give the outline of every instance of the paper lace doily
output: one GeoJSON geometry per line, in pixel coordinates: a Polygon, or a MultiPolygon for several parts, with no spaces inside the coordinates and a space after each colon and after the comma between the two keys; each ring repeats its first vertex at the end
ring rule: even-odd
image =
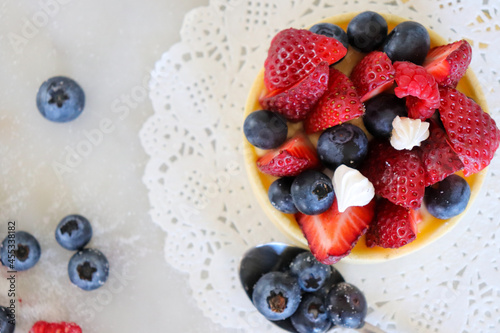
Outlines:
{"type": "MultiPolygon", "coordinates": [[[[473,57],[471,67],[479,79],[493,117],[498,120],[500,115],[499,59],[500,47],[500,2],[448,0],[394,1],[298,1],[212,0],[209,6],[194,10],[186,16],[181,33],[181,41],[168,50],[156,64],[150,84],[150,95],[155,112],[145,123],[140,133],[142,145],[150,157],[143,180],[149,191],[152,220],[165,231],[165,260],[178,270],[188,273],[194,299],[207,317],[225,327],[252,332],[277,330],[256,312],[240,286],[237,270],[240,257],[250,246],[274,240],[285,240],[267,219],[254,198],[245,173],[241,146],[242,138],[243,109],[248,91],[264,61],[270,40],[277,31],[291,26],[301,28],[327,17],[342,13],[369,10],[390,13],[415,20],[431,28],[450,41],[466,38],[472,43],[473,57]]],[[[453,231],[428,247],[412,255],[381,264],[367,265],[337,264],[346,279],[361,288],[365,293],[369,303],[368,321],[390,332],[500,332],[500,228],[499,181],[496,174],[500,163],[498,156],[492,162],[485,187],[466,216],[453,231]]]]}

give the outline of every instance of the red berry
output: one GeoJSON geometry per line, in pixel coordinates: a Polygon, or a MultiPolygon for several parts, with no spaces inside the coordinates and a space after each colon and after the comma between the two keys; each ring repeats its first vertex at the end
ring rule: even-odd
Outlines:
{"type": "Polygon", "coordinates": [[[385,248],[398,248],[407,244],[416,239],[417,233],[417,225],[420,220],[420,216],[418,212],[412,209],[405,208],[394,204],[386,199],[381,199],[377,204],[376,213],[372,223],[370,225],[365,237],[366,245],[369,247],[379,246],[385,248]]]}
{"type": "Polygon", "coordinates": [[[402,98],[408,96],[407,100],[408,116],[411,118],[424,120],[431,117],[439,106],[439,89],[434,77],[430,74],[421,66],[408,62],[395,62],[394,64],[395,72],[395,80],[398,86],[393,90],[397,97],[402,98]]]}
{"type": "Polygon", "coordinates": [[[336,39],[313,33],[307,30],[302,30],[291,28],[279,32],[272,40],[264,66],[264,81],[266,88],[270,91],[287,88],[298,82],[306,76],[314,71],[317,66],[324,60],[330,65],[343,58],[347,54],[347,49],[336,39]]]}
{"type": "Polygon", "coordinates": [[[433,121],[431,121],[429,130],[430,134],[428,139],[423,142],[420,147],[421,157],[425,171],[425,185],[426,187],[434,184],[444,179],[448,176],[458,171],[463,169],[464,165],[457,154],[453,150],[446,139],[446,133],[433,121]]]}
{"type": "Polygon", "coordinates": [[[287,120],[295,122],[303,120],[314,106],[327,89],[329,72],[329,66],[327,62],[321,62],[312,73],[288,89],[280,90],[276,90],[263,97],[260,102],[265,109],[277,112],[283,115],[287,120]]]}
{"type": "Polygon", "coordinates": [[[359,117],[364,113],[365,109],[359,98],[357,91],[351,80],[345,74],[334,68],[330,68],[328,89],[318,102],[317,106],[310,112],[304,122],[305,132],[309,134],[323,130],[359,117]]]}
{"type": "Polygon", "coordinates": [[[354,85],[356,86],[361,102],[363,102],[375,96],[392,87],[394,79],[395,70],[390,59],[385,53],[378,51],[373,51],[367,55],[354,67],[350,77],[354,85]]]}
{"type": "Polygon", "coordinates": [[[294,215],[307,241],[311,251],[318,261],[328,265],[336,263],[342,258],[348,255],[358,240],[365,232],[374,215],[375,207],[375,200],[364,206],[356,206],[347,208],[342,214],[338,210],[336,198],[330,209],[323,213],[318,215],[307,215],[300,213],[294,215]]]}
{"type": "Polygon", "coordinates": [[[465,73],[471,61],[472,53],[472,49],[469,43],[465,40],[461,40],[453,43],[436,47],[430,50],[424,62],[423,66],[436,80],[439,86],[446,86],[454,88],[465,73]]]}
{"type": "Polygon", "coordinates": [[[50,323],[43,321],[37,321],[28,333],[83,333],[80,327],[74,323],[68,323],[64,322],[56,323],[50,323]]]}
{"type": "Polygon", "coordinates": [[[490,117],[490,115],[483,111],[479,105],[462,93],[454,89],[444,87],[440,89],[441,99],[441,104],[439,111],[442,122],[452,147],[464,164],[464,168],[463,172],[466,177],[480,171],[490,164],[494,154],[498,147],[500,142],[500,131],[496,125],[495,120],[490,117]]]}
{"type": "Polygon", "coordinates": [[[425,190],[425,171],[419,154],[417,150],[403,150],[399,151],[393,148],[387,140],[381,141],[374,140],[370,144],[367,158],[361,168],[362,174],[370,180],[374,186],[376,194],[381,196],[398,205],[408,208],[416,209],[420,207],[422,202],[425,190]]]}
{"type": "Polygon", "coordinates": [[[257,167],[263,173],[278,177],[289,176],[295,176],[307,169],[315,169],[320,166],[320,162],[317,156],[316,150],[307,137],[300,133],[286,141],[283,145],[276,149],[270,151],[257,160],[257,167]]]}

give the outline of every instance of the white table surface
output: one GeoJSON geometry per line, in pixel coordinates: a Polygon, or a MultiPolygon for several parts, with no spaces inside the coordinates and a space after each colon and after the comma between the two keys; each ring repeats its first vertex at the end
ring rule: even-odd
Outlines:
{"type": "MultiPolygon", "coordinates": [[[[139,142],[138,133],[143,123],[153,112],[149,99],[140,95],[130,102],[130,113],[121,119],[114,112],[113,103],[141,90],[156,60],[173,44],[179,40],[179,31],[184,16],[190,9],[208,4],[208,0],[143,0],[85,0],[31,1],[1,0],[0,5],[0,146],[1,161],[0,184],[0,235],[4,238],[7,220],[16,220],[18,228],[35,234],[42,245],[42,258],[33,270],[18,274],[18,296],[23,299],[18,312],[18,332],[26,332],[36,319],[76,321],[87,332],[231,332],[206,319],[191,298],[185,276],[168,265],[163,258],[164,233],[150,221],[146,189],[141,181],[147,157],[139,142]],[[126,268],[134,277],[125,280],[123,288],[113,289],[111,299],[92,303],[97,295],[76,290],[69,282],[64,270],[71,253],[58,246],[53,237],[54,228],[62,217],[70,213],[79,213],[88,217],[94,225],[94,238],[89,245],[103,250],[110,260],[112,276],[126,268]],[[76,121],[66,124],[55,124],[43,119],[36,109],[35,98],[39,86],[45,79],[56,75],[67,75],[77,80],[85,90],[87,102],[84,112],[76,121]],[[70,149],[85,149],[86,134],[100,128],[100,121],[105,118],[112,120],[112,130],[91,146],[89,153],[71,166],[71,170],[57,174],[54,163],[65,163],[70,149]],[[79,297],[89,306],[77,310],[65,297],[47,296],[40,301],[40,280],[54,280],[63,294],[79,297]],[[23,313],[25,304],[38,303],[42,304],[35,312],[23,313]],[[60,268],[58,273],[46,272],[54,267],[60,268]]],[[[3,281],[0,285],[0,303],[7,302],[6,285],[3,281]]]]}

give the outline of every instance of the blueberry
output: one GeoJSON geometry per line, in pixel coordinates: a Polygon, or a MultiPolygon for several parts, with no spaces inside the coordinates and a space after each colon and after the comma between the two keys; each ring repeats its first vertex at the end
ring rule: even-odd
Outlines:
{"type": "Polygon", "coordinates": [[[356,126],[349,123],[345,123],[330,128],[324,131],[318,139],[317,148],[318,155],[323,165],[332,170],[335,170],[339,165],[344,164],[352,168],[357,168],[365,158],[368,151],[368,140],[363,130],[356,126]]]}
{"type": "Polygon", "coordinates": [[[0,255],[2,264],[11,270],[22,271],[32,268],[39,260],[41,255],[41,250],[39,242],[37,241],[35,237],[28,233],[23,231],[18,231],[14,233],[11,233],[3,240],[0,255]]]}
{"type": "Polygon", "coordinates": [[[396,116],[405,117],[407,116],[407,112],[405,100],[399,98],[392,94],[380,94],[364,102],[366,110],[363,119],[364,124],[366,128],[373,136],[381,138],[386,138],[390,137],[393,129],[392,122],[396,116]]]}
{"type": "Polygon", "coordinates": [[[345,282],[344,278],[336,268],[330,265],[330,268],[331,272],[328,279],[325,281],[323,285],[317,292],[322,294],[325,296],[329,293],[332,288],[339,283],[344,282],[345,282]]]}
{"type": "Polygon", "coordinates": [[[291,188],[292,199],[297,209],[304,214],[309,215],[315,215],[320,214],[328,210],[333,203],[334,199],[334,192],[332,182],[330,178],[321,172],[313,170],[306,170],[297,176],[293,182],[291,188]]]}
{"type": "Polygon", "coordinates": [[[71,250],[79,250],[83,248],[90,240],[92,236],[92,228],[89,221],[85,217],[78,215],[69,215],[62,219],[58,225],[55,232],[55,237],[57,241],[60,245],[66,249],[71,250]]]}
{"type": "Polygon", "coordinates": [[[270,186],[268,192],[268,196],[270,201],[274,208],[284,213],[289,214],[293,214],[298,212],[297,208],[296,208],[291,195],[291,186],[293,182],[294,178],[292,177],[283,177],[274,181],[270,186]]]}
{"type": "Polygon", "coordinates": [[[300,303],[301,295],[300,288],[296,279],[289,274],[282,272],[273,271],[263,275],[255,284],[252,296],[252,300],[257,310],[269,320],[273,321],[285,319],[291,316],[296,310],[300,303]]]}
{"type": "Polygon", "coordinates": [[[44,82],[39,89],[36,99],[38,109],[43,116],[47,119],[56,122],[67,122],[73,120],[79,116],[83,110],[85,103],[85,95],[81,87],[73,80],[69,78],[61,76],[53,77],[44,82]]]}
{"type": "Polygon", "coordinates": [[[0,332],[3,333],[13,333],[15,329],[15,316],[12,315],[10,309],[2,306],[0,306],[0,332]]]}
{"type": "Polygon", "coordinates": [[[91,249],[87,248],[76,253],[70,259],[68,266],[68,272],[71,282],[80,288],[87,291],[96,289],[102,286],[108,278],[109,272],[109,263],[106,257],[99,251],[95,249],[91,249]]]}
{"type": "Polygon", "coordinates": [[[298,333],[322,333],[328,331],[331,326],[330,318],[325,306],[324,298],[322,295],[314,294],[306,294],[303,298],[296,312],[292,315],[291,320],[292,324],[298,333]]]}
{"type": "Polygon", "coordinates": [[[382,49],[393,62],[398,61],[407,61],[412,62],[418,65],[422,65],[430,49],[430,37],[428,32],[424,26],[417,22],[411,21],[406,21],[397,25],[391,32],[384,43],[382,49]]]}
{"type": "Polygon", "coordinates": [[[296,257],[292,262],[290,266],[290,273],[295,276],[296,276],[300,287],[307,292],[313,292],[319,290],[330,277],[332,273],[329,265],[325,265],[317,261],[311,252],[303,252],[296,257]]]}
{"type": "Polygon", "coordinates": [[[274,112],[266,110],[261,110],[250,113],[244,121],[243,131],[248,141],[255,147],[263,149],[271,149],[279,147],[283,143],[284,143],[287,137],[287,133],[288,129],[286,121],[282,116],[274,112]]]}
{"type": "Polygon", "coordinates": [[[312,26],[309,30],[314,33],[326,36],[331,38],[335,38],[338,41],[343,44],[343,45],[347,50],[349,47],[349,41],[346,32],[342,28],[337,25],[329,23],[319,23],[312,26]]]}
{"type": "Polygon", "coordinates": [[[466,208],[470,198],[471,192],[469,185],[465,179],[455,174],[453,174],[443,180],[432,186],[427,187],[425,192],[424,201],[426,207],[430,214],[439,219],[448,219],[462,213],[466,208]]]}
{"type": "Polygon", "coordinates": [[[355,286],[345,282],[341,282],[331,289],[327,296],[325,301],[329,315],[330,315],[333,324],[336,325],[347,328],[360,328],[364,326],[364,322],[367,312],[367,303],[363,293],[355,286]]]}
{"type": "Polygon", "coordinates": [[[371,11],[365,11],[354,17],[348,25],[347,30],[347,35],[349,39],[349,44],[362,52],[368,53],[377,49],[382,45],[387,36],[388,28],[386,20],[379,14],[371,11]]]}

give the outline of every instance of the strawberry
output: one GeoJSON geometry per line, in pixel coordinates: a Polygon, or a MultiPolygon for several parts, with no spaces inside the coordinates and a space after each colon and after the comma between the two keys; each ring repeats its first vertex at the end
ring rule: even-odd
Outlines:
{"type": "Polygon", "coordinates": [[[64,322],[58,323],[50,323],[43,321],[37,321],[28,333],[83,333],[80,327],[74,323],[68,323],[64,322]]]}
{"type": "Polygon", "coordinates": [[[395,204],[385,199],[381,199],[377,204],[375,217],[370,225],[365,237],[366,245],[369,247],[379,246],[385,248],[398,248],[407,244],[416,239],[417,231],[417,224],[420,220],[420,216],[418,212],[412,209],[405,208],[395,204]]]}
{"type": "Polygon", "coordinates": [[[373,140],[370,144],[367,158],[361,168],[362,174],[370,180],[374,186],[376,194],[381,196],[398,205],[408,208],[416,209],[420,207],[422,202],[425,190],[425,171],[419,154],[417,150],[403,150],[399,151],[393,148],[387,140],[382,141],[373,140]]]}
{"type": "Polygon", "coordinates": [[[495,120],[491,118],[489,114],[485,113],[478,104],[456,89],[444,87],[440,89],[441,99],[441,104],[439,110],[441,120],[448,136],[450,145],[457,154],[464,164],[464,168],[463,172],[466,177],[480,171],[490,164],[492,158],[500,143],[500,131],[496,125],[495,120]]]}
{"type": "Polygon", "coordinates": [[[328,265],[336,263],[342,258],[348,255],[358,240],[365,232],[374,215],[375,209],[375,200],[364,206],[355,206],[347,208],[343,213],[338,212],[337,199],[335,199],[330,209],[323,213],[318,215],[307,215],[300,213],[296,213],[295,217],[307,241],[311,251],[318,261],[328,265]]]}
{"type": "Polygon", "coordinates": [[[329,66],[327,62],[321,62],[312,73],[288,89],[276,90],[261,98],[260,103],[265,109],[277,112],[281,114],[290,121],[294,122],[303,120],[327,89],[329,72],[329,66]]]}
{"type": "Polygon", "coordinates": [[[276,149],[270,151],[257,160],[257,166],[260,171],[267,174],[278,177],[289,176],[295,176],[307,169],[314,169],[320,167],[320,162],[317,155],[316,150],[307,137],[300,133],[295,136],[287,140],[283,145],[276,149]]]}
{"type": "Polygon", "coordinates": [[[324,60],[330,65],[343,58],[347,54],[347,49],[336,39],[313,33],[307,30],[290,28],[279,32],[272,40],[264,66],[264,84],[269,91],[287,88],[298,82],[303,78],[314,71],[317,66],[324,60]]]}
{"type": "Polygon", "coordinates": [[[408,116],[411,118],[424,120],[431,117],[439,106],[439,89],[434,77],[430,74],[421,66],[408,62],[403,61],[394,63],[395,72],[395,79],[397,86],[393,91],[399,99],[408,96],[414,96],[407,99],[408,116]]]}
{"type": "Polygon", "coordinates": [[[463,169],[464,165],[458,156],[453,150],[446,140],[446,132],[438,126],[436,122],[431,121],[429,130],[430,134],[428,139],[423,142],[420,147],[421,155],[421,159],[423,163],[425,172],[425,187],[435,184],[448,176],[458,171],[463,169]]]}
{"type": "Polygon", "coordinates": [[[423,66],[436,80],[439,86],[445,86],[454,88],[465,73],[471,61],[472,53],[472,49],[469,43],[465,40],[461,40],[453,43],[436,47],[430,50],[423,64],[423,66]]]}
{"type": "Polygon", "coordinates": [[[305,130],[308,135],[342,123],[360,116],[364,113],[365,109],[359,98],[355,87],[347,76],[335,68],[330,68],[329,80],[328,85],[328,89],[318,102],[317,106],[310,112],[304,123],[305,130]]]}
{"type": "Polygon", "coordinates": [[[375,96],[392,87],[394,79],[395,70],[390,59],[385,53],[378,51],[373,51],[365,56],[353,69],[350,77],[353,83],[356,87],[359,95],[361,96],[360,100],[363,102],[375,96]]]}

